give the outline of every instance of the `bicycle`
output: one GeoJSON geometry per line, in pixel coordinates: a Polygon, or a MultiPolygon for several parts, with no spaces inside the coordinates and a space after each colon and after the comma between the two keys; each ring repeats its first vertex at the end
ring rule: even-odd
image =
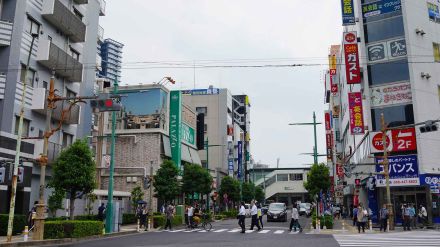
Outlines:
{"type": "Polygon", "coordinates": [[[193,221],[192,229],[204,229],[202,230],[210,231],[212,228],[212,224],[210,222],[209,218],[207,214],[202,214],[201,218],[201,222],[199,223],[198,223],[195,221],[193,221]]]}

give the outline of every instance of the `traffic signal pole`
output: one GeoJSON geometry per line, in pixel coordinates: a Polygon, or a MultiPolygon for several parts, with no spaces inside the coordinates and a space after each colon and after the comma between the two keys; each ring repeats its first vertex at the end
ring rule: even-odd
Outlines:
{"type": "Polygon", "coordinates": [[[385,121],[384,115],[382,112],[381,115],[382,137],[383,149],[383,160],[384,174],[386,181],[386,185],[387,205],[389,217],[389,221],[388,225],[390,230],[394,230],[394,219],[393,206],[391,200],[390,186],[389,171],[388,150],[387,137],[386,133],[387,131],[387,127],[385,121]]]}

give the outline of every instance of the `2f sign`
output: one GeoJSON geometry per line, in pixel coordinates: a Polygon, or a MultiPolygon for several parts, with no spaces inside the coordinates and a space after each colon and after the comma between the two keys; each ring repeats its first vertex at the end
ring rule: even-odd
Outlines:
{"type": "Polygon", "coordinates": [[[413,151],[417,149],[416,140],[415,129],[413,128],[407,128],[409,129],[396,130],[392,130],[392,137],[394,144],[393,152],[394,151],[413,151]]]}

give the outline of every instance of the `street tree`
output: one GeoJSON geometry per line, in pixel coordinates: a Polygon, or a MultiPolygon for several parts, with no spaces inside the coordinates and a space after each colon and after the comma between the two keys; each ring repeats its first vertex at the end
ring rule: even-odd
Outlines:
{"type": "Polygon", "coordinates": [[[316,164],[312,165],[311,169],[308,173],[307,176],[307,180],[304,184],[305,189],[308,191],[312,198],[316,195],[318,195],[321,190],[325,192],[329,189],[331,185],[329,169],[327,168],[325,164],[321,163],[322,164],[316,164]]]}
{"type": "Polygon", "coordinates": [[[196,164],[185,164],[184,169],[182,180],[182,191],[187,194],[192,196],[193,201],[196,193],[203,194],[209,194],[212,190],[212,177],[207,170],[196,164]]]}
{"type": "Polygon", "coordinates": [[[263,202],[265,199],[265,193],[263,189],[259,186],[255,186],[255,199],[259,202],[263,202]]]}
{"type": "Polygon", "coordinates": [[[168,201],[171,201],[177,197],[180,193],[180,189],[178,181],[178,175],[179,171],[174,162],[170,160],[165,160],[157,171],[153,181],[154,190],[155,194],[154,196],[164,203],[168,201]]]}
{"type": "Polygon", "coordinates": [[[63,205],[62,201],[65,197],[65,191],[53,190],[51,195],[49,196],[48,201],[48,210],[52,217],[55,217],[56,215],[56,211],[59,209],[63,209],[63,205]]]}
{"type": "Polygon", "coordinates": [[[75,199],[92,192],[96,185],[95,180],[95,171],[96,167],[93,159],[92,154],[87,142],[84,140],[76,140],[72,145],[62,151],[59,156],[55,161],[52,168],[52,177],[48,185],[60,193],[64,193],[67,194],[70,201],[70,219],[73,220],[74,218],[75,199]]]}
{"type": "Polygon", "coordinates": [[[254,184],[249,182],[246,182],[242,184],[242,197],[243,201],[248,202],[249,202],[254,199],[255,199],[255,188],[254,184]]]}
{"type": "Polygon", "coordinates": [[[219,191],[220,196],[220,200],[226,204],[226,207],[228,204],[223,200],[225,193],[227,196],[227,201],[230,202],[234,203],[239,201],[240,199],[240,184],[238,180],[229,176],[225,176],[221,181],[221,183],[219,191]]]}
{"type": "Polygon", "coordinates": [[[131,205],[133,210],[136,210],[138,202],[143,199],[144,195],[144,192],[143,192],[141,187],[139,186],[137,186],[133,188],[131,192],[131,205]]]}

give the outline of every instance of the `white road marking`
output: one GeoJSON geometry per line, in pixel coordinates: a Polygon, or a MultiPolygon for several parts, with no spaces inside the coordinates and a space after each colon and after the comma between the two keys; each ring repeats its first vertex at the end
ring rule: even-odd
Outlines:
{"type": "Polygon", "coordinates": [[[280,234],[284,233],[284,230],[278,230],[273,233],[275,234],[280,234]]]}
{"type": "Polygon", "coordinates": [[[262,230],[258,233],[266,233],[270,232],[270,230],[262,230]]]}

